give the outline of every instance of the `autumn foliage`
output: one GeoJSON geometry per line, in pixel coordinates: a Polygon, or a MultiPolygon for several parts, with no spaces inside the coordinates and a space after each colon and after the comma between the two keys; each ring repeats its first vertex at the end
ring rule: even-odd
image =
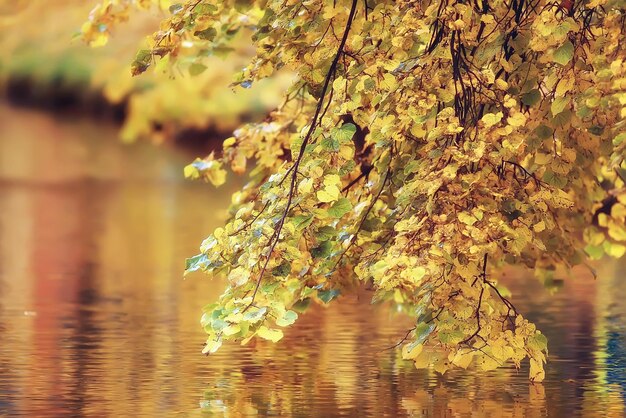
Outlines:
{"type": "MultiPolygon", "coordinates": [[[[608,255],[619,257],[626,252],[625,130],[626,108],[626,24],[624,3],[618,0],[579,0],[561,3],[542,0],[410,1],[356,0],[319,1],[273,0],[197,0],[171,5],[170,15],[132,65],[137,74],[158,63],[179,72],[190,71],[218,50],[223,51],[236,34],[248,34],[257,54],[235,78],[234,84],[246,87],[286,69],[299,76],[280,106],[262,122],[243,126],[224,142],[223,154],[197,160],[185,169],[186,176],[223,184],[227,167],[242,174],[253,161],[249,183],[232,197],[229,221],[202,242],[201,254],[188,260],[187,270],[227,275],[230,285],[217,302],[207,306],[201,322],[209,336],[204,353],[213,353],[227,340],[246,342],[256,336],[277,342],[311,299],[328,303],[356,279],[374,287],[374,300],[392,300],[416,322],[404,342],[403,355],[418,367],[432,367],[441,374],[452,367],[492,369],[511,361],[516,366],[530,358],[530,380],[543,381],[548,341],[515,307],[504,288],[497,285],[498,267],[507,264],[523,265],[544,276],[559,266],[569,267],[608,255]]],[[[93,12],[83,31],[88,41],[99,43],[123,9],[151,1],[107,0],[93,12]]]]}

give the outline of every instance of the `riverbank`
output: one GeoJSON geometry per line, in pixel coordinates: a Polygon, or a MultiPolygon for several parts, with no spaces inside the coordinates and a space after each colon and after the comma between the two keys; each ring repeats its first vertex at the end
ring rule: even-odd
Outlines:
{"type": "Polygon", "coordinates": [[[133,12],[129,21],[115,26],[107,46],[92,49],[76,37],[95,2],[72,0],[59,0],[52,8],[45,0],[32,0],[28,2],[20,2],[12,11],[0,9],[0,97],[13,105],[41,109],[63,114],[78,114],[105,118],[122,125],[118,136],[126,143],[144,139],[158,144],[171,140],[196,143],[207,138],[224,138],[243,123],[259,120],[280,103],[282,93],[293,81],[289,74],[280,74],[272,80],[264,80],[247,89],[229,87],[234,73],[246,65],[254,51],[249,49],[247,41],[243,35],[235,51],[224,57],[208,56],[204,62],[206,68],[199,73],[184,66],[168,71],[158,72],[151,70],[139,77],[132,77],[130,67],[137,50],[141,49],[145,38],[157,29],[160,21],[170,15],[167,10],[153,9],[133,12]]]}

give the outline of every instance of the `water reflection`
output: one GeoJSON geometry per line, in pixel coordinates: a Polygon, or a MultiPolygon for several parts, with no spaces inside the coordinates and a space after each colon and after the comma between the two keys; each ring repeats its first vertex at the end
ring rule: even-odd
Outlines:
{"type": "Polygon", "coordinates": [[[411,364],[400,360],[398,351],[384,349],[399,340],[411,323],[383,307],[370,305],[367,290],[327,307],[316,307],[302,317],[279,344],[253,343],[245,347],[229,346],[207,359],[199,354],[204,337],[198,323],[200,308],[219,294],[222,284],[197,276],[181,281],[182,259],[194,253],[200,240],[221,221],[230,193],[180,181],[179,172],[190,156],[176,150],[157,149],[144,144],[124,148],[115,141],[115,130],[85,122],[59,121],[41,114],[0,108],[0,266],[0,416],[86,416],[243,416],[266,415],[317,416],[528,417],[557,416],[623,416],[626,379],[626,286],[622,281],[624,262],[601,265],[597,284],[585,270],[566,280],[562,291],[551,297],[537,282],[519,272],[506,272],[517,306],[535,320],[551,339],[547,381],[542,385],[529,385],[524,370],[503,369],[488,373],[455,372],[440,376],[433,372],[415,370],[411,364]]]}

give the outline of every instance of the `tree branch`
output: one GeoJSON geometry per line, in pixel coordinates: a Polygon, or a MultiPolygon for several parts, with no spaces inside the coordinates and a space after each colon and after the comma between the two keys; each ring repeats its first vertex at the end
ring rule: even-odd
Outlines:
{"type": "Polygon", "coordinates": [[[288,197],[286,206],[275,230],[270,239],[269,252],[257,279],[251,302],[244,310],[244,312],[253,304],[257,294],[263,277],[275,248],[280,239],[280,235],[292,203],[293,198],[296,192],[296,184],[298,169],[308,144],[318,123],[318,121],[331,80],[334,76],[339,60],[342,54],[355,16],[358,0],[353,0],[347,21],[345,29],[336,54],[327,73],[312,121],[300,147],[299,153],[293,165],[284,176],[291,175],[288,197]]]}

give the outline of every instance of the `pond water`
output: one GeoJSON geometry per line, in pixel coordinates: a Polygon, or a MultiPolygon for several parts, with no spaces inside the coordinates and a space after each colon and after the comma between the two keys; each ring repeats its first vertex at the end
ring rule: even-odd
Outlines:
{"type": "Polygon", "coordinates": [[[397,350],[384,350],[400,340],[411,323],[383,306],[371,306],[367,291],[343,296],[339,303],[311,308],[277,345],[260,341],[246,346],[225,346],[213,357],[200,355],[204,337],[199,322],[201,307],[217,298],[224,284],[198,275],[182,280],[184,258],[195,254],[200,241],[224,220],[230,193],[238,187],[236,181],[222,189],[181,180],[182,168],[193,155],[171,147],[138,144],[126,147],[117,141],[115,128],[93,121],[63,118],[0,106],[0,416],[238,416],[275,415],[298,416],[533,417],[554,416],[624,416],[626,391],[626,262],[607,262],[597,265],[598,281],[583,269],[573,277],[563,277],[563,287],[556,293],[547,291],[526,272],[508,271],[504,275],[518,308],[534,320],[549,338],[550,357],[544,384],[528,384],[526,369],[506,368],[487,373],[460,371],[441,376],[432,371],[416,371],[410,362],[402,361],[397,350]]]}

